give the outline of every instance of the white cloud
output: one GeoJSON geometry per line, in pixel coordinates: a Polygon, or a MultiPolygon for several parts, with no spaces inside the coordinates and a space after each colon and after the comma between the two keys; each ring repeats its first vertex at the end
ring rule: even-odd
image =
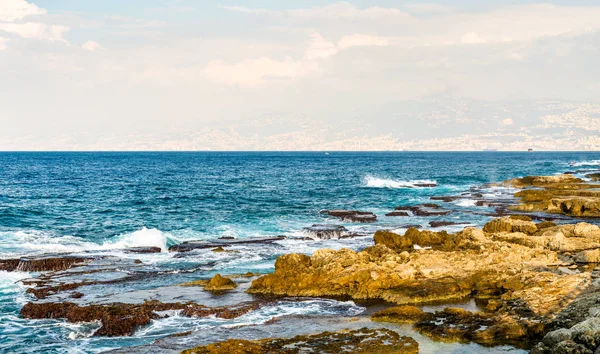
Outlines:
{"type": "Polygon", "coordinates": [[[7,48],[6,46],[6,42],[9,41],[5,38],[0,37],[0,50],[3,50],[7,48]]]}
{"type": "Polygon", "coordinates": [[[461,41],[462,43],[469,44],[477,44],[486,43],[486,40],[482,38],[475,32],[469,32],[462,36],[461,41]]]}
{"type": "Polygon", "coordinates": [[[305,55],[305,57],[309,60],[325,58],[335,55],[338,51],[338,49],[334,43],[325,39],[318,33],[312,33],[310,43],[305,55]]]}
{"type": "Polygon", "coordinates": [[[220,60],[210,62],[204,69],[205,74],[212,80],[231,85],[238,85],[253,86],[262,84],[269,81],[276,81],[284,79],[296,78],[308,75],[318,70],[318,66],[313,61],[296,61],[288,57],[283,60],[276,60],[266,57],[254,59],[246,59],[238,63],[230,64],[220,60]]]}
{"type": "Polygon", "coordinates": [[[366,35],[360,34],[352,34],[354,35],[343,36],[338,42],[338,48],[343,49],[352,47],[367,46],[387,46],[390,44],[388,39],[383,37],[366,35]]]}
{"type": "Polygon", "coordinates": [[[96,51],[102,49],[104,47],[97,42],[90,40],[86,42],[81,46],[81,48],[90,51],[96,51]]]}
{"type": "Polygon", "coordinates": [[[24,38],[54,41],[65,41],[63,38],[63,34],[69,30],[69,27],[58,25],[50,25],[34,22],[28,22],[24,23],[0,23],[0,31],[18,35],[24,38]]]}
{"type": "Polygon", "coordinates": [[[503,125],[512,125],[513,123],[513,119],[509,118],[505,118],[507,119],[503,119],[502,122],[503,125]]]}
{"type": "Polygon", "coordinates": [[[34,4],[29,3],[24,0],[2,0],[0,3],[0,22],[11,22],[23,19],[27,16],[34,15],[41,15],[46,13],[46,10],[40,8],[34,4]]]}
{"type": "Polygon", "coordinates": [[[392,19],[407,18],[408,14],[397,8],[371,7],[365,8],[360,8],[348,2],[337,2],[332,4],[320,7],[315,7],[303,9],[273,10],[251,8],[240,6],[226,6],[225,9],[233,11],[251,14],[255,14],[277,16],[291,20],[312,20],[319,19],[323,20],[344,19],[356,20],[359,19],[377,19],[388,18],[392,19]]]}

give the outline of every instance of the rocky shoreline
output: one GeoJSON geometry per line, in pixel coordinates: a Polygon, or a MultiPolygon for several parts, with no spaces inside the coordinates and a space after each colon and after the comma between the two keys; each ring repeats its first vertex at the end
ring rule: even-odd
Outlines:
{"type": "MultiPolygon", "coordinates": [[[[469,193],[475,207],[497,208],[488,215],[495,217],[480,228],[467,226],[457,232],[422,230],[411,226],[402,234],[388,230],[374,232],[372,245],[361,250],[341,249],[319,249],[311,255],[300,253],[285,254],[275,259],[275,272],[267,274],[216,275],[210,279],[200,279],[158,289],[147,289],[131,302],[116,294],[90,296],[85,289],[116,284],[143,283],[145,279],[173,276],[155,270],[139,259],[121,259],[106,255],[56,254],[0,260],[0,270],[36,272],[39,276],[21,281],[35,298],[22,307],[21,316],[27,319],[64,319],[69,322],[99,322],[93,336],[130,336],[156,319],[177,315],[191,318],[212,317],[230,320],[248,314],[283,298],[332,298],[359,301],[382,300],[388,307],[370,315],[371,320],[392,328],[357,328],[332,332],[305,334],[291,338],[258,338],[254,340],[232,340],[203,345],[190,349],[185,353],[231,353],[243,346],[248,353],[291,352],[338,352],[342,349],[360,353],[417,353],[419,345],[413,339],[399,335],[392,329],[400,323],[435,341],[446,342],[476,343],[486,346],[510,345],[537,353],[600,353],[600,270],[595,269],[600,260],[600,228],[595,224],[600,216],[600,185],[566,174],[555,176],[533,176],[505,181],[500,185],[518,189],[513,200],[488,200],[475,190],[469,193]],[[434,311],[423,311],[420,306],[474,298],[481,308],[475,312],[451,306],[434,311]]],[[[286,239],[282,236],[243,240],[229,239],[185,242],[168,248],[182,257],[195,250],[212,249],[216,252],[228,252],[227,247],[239,245],[250,247],[273,244],[286,239]]],[[[408,218],[418,216],[448,217],[453,212],[436,203],[396,207],[387,216],[408,218]]],[[[304,228],[308,239],[342,239],[360,236],[339,225],[315,225],[304,228]]],[[[378,219],[374,213],[354,210],[324,210],[321,214],[348,222],[371,223],[378,219]]],[[[432,228],[461,225],[465,222],[442,219],[429,222],[432,228]]],[[[465,196],[432,196],[433,201],[447,204],[465,196]]],[[[128,253],[143,254],[161,251],[151,248],[132,248],[128,253]]]]}

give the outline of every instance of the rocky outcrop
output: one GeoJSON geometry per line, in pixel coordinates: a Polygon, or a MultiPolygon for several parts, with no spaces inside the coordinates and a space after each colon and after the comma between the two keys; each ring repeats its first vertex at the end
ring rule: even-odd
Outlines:
{"type": "Polygon", "coordinates": [[[483,229],[484,231],[489,233],[506,232],[510,233],[515,232],[521,232],[527,234],[534,234],[538,230],[536,225],[532,221],[530,217],[517,215],[511,215],[513,216],[504,217],[492,220],[486,224],[483,229]]]}
{"type": "Polygon", "coordinates": [[[410,337],[402,336],[390,329],[363,329],[335,332],[326,332],[319,334],[307,336],[303,335],[287,339],[266,339],[253,341],[233,339],[183,351],[182,354],[231,354],[235,353],[256,354],[266,354],[287,353],[291,354],[310,353],[338,354],[345,352],[364,354],[409,354],[418,353],[419,349],[418,343],[410,337]]]}
{"type": "Polygon", "coordinates": [[[377,245],[358,252],[347,249],[336,251],[324,249],[316,252],[311,256],[292,254],[282,256],[277,259],[274,273],[259,278],[253,282],[249,292],[282,296],[338,296],[356,299],[381,299],[400,305],[415,304],[464,298],[468,296],[501,298],[503,302],[512,302],[512,308],[528,311],[542,316],[561,308],[560,303],[567,294],[581,286],[585,286],[590,278],[589,274],[558,274],[545,267],[563,264],[556,252],[538,247],[531,247],[495,240],[480,229],[467,228],[457,234],[435,233],[428,231],[409,230],[402,236],[387,232],[379,232],[376,238],[377,245]],[[411,251],[410,246],[415,240],[424,245],[431,245],[429,250],[411,251]]]}
{"type": "Polygon", "coordinates": [[[587,183],[583,180],[567,174],[553,176],[531,176],[505,181],[504,185],[512,186],[518,188],[527,188],[515,194],[521,200],[521,204],[516,206],[512,206],[511,209],[525,212],[540,211],[577,217],[600,217],[600,185],[596,184],[587,183]]]}
{"type": "Polygon", "coordinates": [[[207,283],[204,289],[208,291],[219,291],[232,290],[237,287],[237,283],[228,278],[223,277],[219,274],[217,274],[207,283]]]}
{"type": "Polygon", "coordinates": [[[366,212],[354,210],[323,210],[319,213],[339,218],[340,220],[349,222],[353,222],[368,223],[374,222],[378,219],[375,214],[371,212],[366,212]]]}

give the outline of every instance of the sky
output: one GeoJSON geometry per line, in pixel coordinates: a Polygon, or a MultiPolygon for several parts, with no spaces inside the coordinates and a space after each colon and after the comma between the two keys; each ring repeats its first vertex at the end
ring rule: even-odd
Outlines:
{"type": "Polygon", "coordinates": [[[565,1],[451,0],[434,2],[387,0],[354,1],[292,0],[235,0],[225,1],[169,0],[0,0],[0,150],[119,150],[315,150],[319,151],[393,150],[600,150],[600,1],[565,1]]]}

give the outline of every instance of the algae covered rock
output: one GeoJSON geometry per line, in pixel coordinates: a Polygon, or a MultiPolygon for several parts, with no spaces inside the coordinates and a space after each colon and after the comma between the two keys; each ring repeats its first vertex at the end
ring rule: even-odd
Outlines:
{"type": "Polygon", "coordinates": [[[423,317],[425,313],[420,309],[413,306],[406,305],[404,306],[397,306],[388,308],[377,312],[371,315],[371,320],[381,322],[408,323],[414,323],[418,321],[423,317]]]}
{"type": "Polygon", "coordinates": [[[228,278],[223,277],[219,274],[217,274],[205,285],[204,289],[210,291],[218,291],[231,290],[237,288],[237,283],[228,278]]]}
{"type": "Polygon", "coordinates": [[[233,339],[185,350],[181,354],[264,354],[287,353],[291,354],[310,353],[337,354],[345,352],[363,354],[409,354],[418,353],[419,346],[415,340],[406,336],[401,336],[397,333],[388,329],[373,329],[361,328],[363,329],[328,332],[312,335],[301,335],[287,339],[266,339],[250,341],[233,339]]]}

